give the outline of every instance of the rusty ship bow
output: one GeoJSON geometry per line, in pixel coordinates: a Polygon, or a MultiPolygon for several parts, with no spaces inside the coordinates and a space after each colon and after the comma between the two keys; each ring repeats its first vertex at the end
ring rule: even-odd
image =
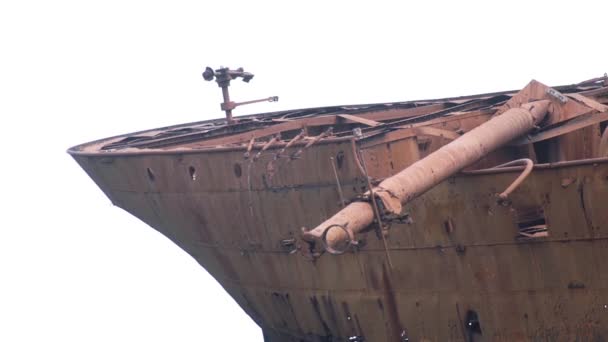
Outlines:
{"type": "MultiPolygon", "coordinates": [[[[111,200],[175,242],[205,268],[264,331],[265,341],[605,341],[608,335],[608,248],[608,79],[603,77],[571,85],[552,88],[534,80],[520,90],[445,99],[303,109],[237,117],[231,115],[236,104],[225,96],[226,119],[204,121],[122,135],[73,147],[68,151],[111,200]]],[[[228,76],[249,77],[239,69],[228,76]]]]}

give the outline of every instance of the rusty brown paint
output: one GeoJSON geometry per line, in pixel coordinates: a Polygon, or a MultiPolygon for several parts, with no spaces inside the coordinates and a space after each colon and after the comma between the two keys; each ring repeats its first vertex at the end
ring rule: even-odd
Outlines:
{"type": "MultiPolygon", "coordinates": [[[[413,221],[409,223],[393,221],[386,239],[395,267],[387,269],[382,239],[363,231],[356,238],[366,242],[340,256],[323,255],[313,261],[284,248],[279,241],[299,236],[302,226],[314,226],[340,209],[331,157],[343,153],[342,167],[336,168],[346,200],[357,200],[363,181],[357,160],[350,152],[352,136],[324,138],[302,152],[301,158],[280,166],[269,183],[265,166],[298,132],[302,125],[289,123],[292,132],[267,150],[249,170],[242,163],[241,177],[235,171],[252,139],[244,134],[239,146],[163,149],[100,151],[103,141],[71,150],[73,156],[116,206],[122,207],[174,241],[208,270],[263,330],[268,342],[343,341],[353,335],[365,337],[366,341],[396,341],[405,328],[410,341],[467,341],[462,327],[468,310],[478,312],[485,340],[510,341],[600,341],[608,336],[608,272],[602,261],[608,258],[608,158],[599,158],[600,128],[575,130],[570,139],[586,141],[562,152],[565,161],[536,164],[526,180],[509,195],[510,206],[497,204],[495,194],[508,187],[523,166],[455,174],[405,206],[413,221]],[[544,215],[549,236],[525,240],[518,239],[518,220],[529,207],[544,215]],[[149,180],[147,168],[154,174],[154,181],[149,180]],[[452,228],[446,231],[446,220],[452,228]]],[[[389,132],[359,143],[372,178],[383,179],[424,156],[417,141],[428,137],[393,134],[389,132]],[[379,143],[370,143],[376,139],[386,139],[379,143]]],[[[457,114],[414,125],[452,131],[468,131],[488,119],[495,109],[457,114]]],[[[511,159],[528,157],[529,148],[496,152],[511,159]]],[[[306,145],[302,142],[286,147],[286,156],[306,145]]],[[[301,252],[308,244],[298,239],[294,244],[301,252]]],[[[311,131],[320,134],[327,127],[313,125],[311,131]]],[[[264,143],[252,145],[251,153],[259,151],[264,143]]],[[[533,145],[542,160],[543,150],[533,145]]],[[[329,126],[338,124],[331,118],[329,126]]]]}
{"type": "MultiPolygon", "coordinates": [[[[327,316],[321,299],[328,291],[333,302],[346,302],[359,319],[366,338],[383,341],[387,338],[375,325],[383,310],[390,310],[382,280],[369,283],[357,279],[358,259],[368,267],[382,269],[383,247],[378,239],[369,238],[366,246],[355,255],[347,254],[336,259],[322,258],[313,263],[294,255],[287,255],[272,243],[291,231],[297,233],[297,227],[315,222],[340,206],[334,202],[320,203],[312,199],[336,197],[330,163],[302,178],[283,178],[290,174],[289,169],[280,172],[276,180],[292,186],[276,192],[261,185],[259,169],[253,171],[253,190],[257,197],[255,212],[263,213],[264,221],[250,219],[246,207],[247,185],[238,178],[225,177],[222,167],[230,170],[233,161],[243,158],[239,151],[228,155],[184,156],[184,164],[194,164],[207,175],[206,182],[190,182],[186,170],[181,185],[172,169],[163,167],[164,159],[145,157],[118,158],[113,164],[97,163],[89,159],[81,163],[91,168],[90,173],[107,182],[104,186],[118,205],[131,211],[162,231],[183,231],[177,235],[169,235],[196,257],[220,282],[233,284],[249,298],[257,298],[270,289],[287,289],[303,332],[319,336],[337,335],[338,329],[327,316]],[[144,170],[143,165],[152,165],[159,180],[172,175],[173,182],[160,182],[156,190],[159,196],[155,203],[143,201],[150,185],[129,174],[131,170],[144,170]],[[261,246],[244,257],[236,246],[244,245],[248,238],[241,240],[240,227],[248,227],[249,233],[261,242],[261,246]],[[198,243],[191,241],[204,238],[187,234],[190,221],[213,236],[198,243]],[[228,204],[243,222],[231,222],[230,217],[213,213],[228,204]],[[313,304],[304,305],[301,296],[318,297],[318,315],[313,304]],[[354,290],[370,298],[364,301],[350,295],[354,290]],[[280,217],[268,215],[277,208],[286,213],[280,217]],[[114,176],[130,181],[121,186],[114,181],[114,176]],[[190,199],[170,206],[176,196],[190,199]],[[146,215],[152,208],[162,216],[146,215]],[[181,211],[166,217],[166,211],[181,211]],[[246,269],[259,269],[259,275],[246,269]],[[212,171],[207,164],[219,169],[212,171]]],[[[412,226],[392,227],[388,242],[396,264],[395,275],[400,281],[391,283],[394,295],[405,296],[416,291],[454,295],[463,290],[458,302],[475,304],[480,298],[463,288],[467,283],[490,292],[495,300],[478,307],[486,315],[502,315],[502,308],[494,301],[512,296],[516,303],[552,301],[566,292],[571,281],[585,282],[587,291],[600,298],[608,298],[601,288],[608,280],[601,280],[602,270],[584,251],[592,251],[608,257],[602,246],[608,246],[608,230],[603,227],[608,218],[601,204],[608,194],[608,163],[604,161],[584,165],[565,165],[552,168],[538,168],[512,195],[513,203],[542,201],[536,193],[549,193],[562,199],[545,205],[551,235],[545,244],[522,245],[513,240],[516,233],[507,208],[496,207],[490,194],[510,183],[513,177],[508,169],[502,173],[455,176],[453,183],[446,182],[413,202],[408,210],[415,214],[412,226]],[[561,178],[588,176],[588,183],[582,192],[575,187],[561,188],[561,178]],[[444,217],[451,217],[456,227],[447,240],[443,227],[444,217]],[[502,270],[493,278],[486,278],[482,283],[475,275],[493,268],[502,270]],[[489,257],[493,263],[468,270],[466,264],[489,257]],[[444,282],[425,274],[426,270],[446,274],[444,282]],[[458,245],[466,247],[468,253],[458,258],[456,253],[458,245]],[[447,255],[426,253],[440,245],[447,255]],[[589,265],[589,273],[578,274],[578,265],[589,265]],[[554,276],[552,269],[564,274],[563,278],[554,276]],[[494,214],[488,215],[487,205],[493,208],[494,214]],[[560,262],[569,258],[575,261],[567,264],[560,262]],[[556,260],[546,254],[563,256],[556,260]],[[418,262],[421,267],[412,268],[418,262]]],[[[539,311],[527,320],[537,327],[526,336],[547,336],[540,328],[550,323],[553,316],[525,303],[520,310],[539,311]]],[[[255,305],[256,314],[245,305],[245,310],[269,328],[280,328],[281,323],[261,312],[272,312],[261,302],[255,305]]],[[[512,337],[518,325],[501,328],[502,322],[483,321],[485,330],[512,337]]],[[[344,179],[355,179],[359,174],[352,160],[347,158],[342,169],[344,179]]],[[[318,145],[313,147],[315,154],[334,155],[341,147],[318,145]]],[[[415,319],[401,302],[394,298],[404,323],[415,319]]],[[[292,167],[311,165],[314,157],[305,153],[292,167]]],[[[412,339],[419,335],[417,328],[407,326],[412,339]]],[[[425,295],[418,301],[426,306],[432,298],[425,295]]],[[[449,336],[441,333],[435,341],[449,340],[449,336]]],[[[353,196],[357,193],[351,189],[345,196],[353,196]]]]}

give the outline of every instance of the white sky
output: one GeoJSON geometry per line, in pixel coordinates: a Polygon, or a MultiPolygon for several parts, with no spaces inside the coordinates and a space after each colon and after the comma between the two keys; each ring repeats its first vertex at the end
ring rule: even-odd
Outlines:
{"type": "Polygon", "coordinates": [[[237,101],[279,95],[279,103],[254,105],[237,109],[236,114],[313,106],[421,99],[521,88],[532,78],[548,84],[573,83],[608,72],[606,1],[486,1],[364,2],[166,1],[5,1],[0,2],[0,112],[2,123],[0,254],[0,341],[262,341],[261,332],[222,289],[193,259],[158,233],[112,204],[64,151],[72,145],[121,133],[219,117],[220,89],[214,84],[204,82],[200,75],[206,65],[244,67],[257,75],[250,84],[234,83],[230,90],[237,101]]]}

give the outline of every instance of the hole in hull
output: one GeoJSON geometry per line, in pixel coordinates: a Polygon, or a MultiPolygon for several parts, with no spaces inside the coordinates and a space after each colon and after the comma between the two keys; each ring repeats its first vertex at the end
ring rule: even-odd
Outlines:
{"type": "Polygon", "coordinates": [[[188,169],[190,177],[193,180],[191,181],[195,181],[197,177],[196,170],[193,166],[190,166],[188,169]]]}
{"type": "Polygon", "coordinates": [[[240,164],[239,163],[235,163],[233,169],[234,169],[234,173],[237,178],[240,178],[242,175],[242,169],[240,164]]]}
{"type": "Polygon", "coordinates": [[[482,331],[480,322],[478,314],[474,311],[472,310],[468,310],[466,314],[465,328],[468,332],[469,340],[472,341],[474,336],[477,335],[482,335],[482,331]]]}
{"type": "Polygon", "coordinates": [[[344,161],[344,153],[345,152],[341,151],[336,155],[336,160],[337,168],[340,169],[343,167],[344,161]]]}
{"type": "Polygon", "coordinates": [[[544,212],[542,208],[534,207],[530,207],[526,208],[516,208],[517,216],[518,238],[526,239],[547,237],[549,234],[544,212]]]}

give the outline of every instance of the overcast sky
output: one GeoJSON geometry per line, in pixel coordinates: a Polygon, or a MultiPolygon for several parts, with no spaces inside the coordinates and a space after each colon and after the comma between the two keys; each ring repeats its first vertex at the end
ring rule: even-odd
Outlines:
{"type": "Polygon", "coordinates": [[[261,331],[208,274],[193,259],[160,234],[113,205],[64,151],[72,145],[113,135],[162,126],[220,117],[220,89],[199,76],[206,65],[240,67],[257,74],[250,84],[234,83],[230,90],[237,101],[277,95],[279,103],[253,105],[235,110],[235,115],[300,107],[434,98],[520,88],[533,78],[548,84],[573,83],[601,75],[608,70],[606,1],[425,1],[415,5],[407,2],[251,1],[41,1],[7,0],[0,2],[0,114],[2,118],[0,184],[2,202],[0,228],[0,341],[262,341],[261,331]]]}

